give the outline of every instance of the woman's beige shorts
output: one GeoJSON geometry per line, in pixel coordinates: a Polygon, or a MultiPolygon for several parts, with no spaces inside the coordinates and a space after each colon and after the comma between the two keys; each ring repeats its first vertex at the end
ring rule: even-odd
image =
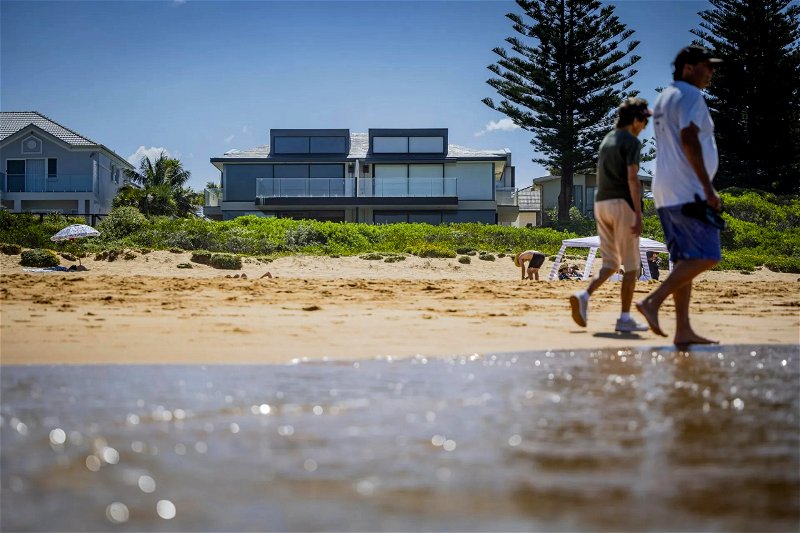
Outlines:
{"type": "Polygon", "coordinates": [[[635,222],[635,212],[625,200],[621,199],[602,200],[593,204],[600,242],[600,249],[602,256],[604,268],[618,269],[622,265],[625,272],[638,271],[640,267],[639,237],[630,232],[635,222]]]}

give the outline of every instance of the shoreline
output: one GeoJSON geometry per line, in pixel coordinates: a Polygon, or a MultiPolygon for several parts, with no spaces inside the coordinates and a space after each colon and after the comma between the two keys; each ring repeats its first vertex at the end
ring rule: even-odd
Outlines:
{"type": "MultiPolygon", "coordinates": [[[[671,337],[663,338],[649,332],[622,336],[612,332],[619,309],[619,283],[608,282],[592,297],[588,328],[579,328],[570,318],[568,296],[586,284],[581,281],[522,281],[509,258],[460,264],[454,259],[424,259],[413,257],[391,264],[352,257],[339,258],[298,256],[280,258],[271,263],[246,262],[241,271],[227,271],[194,264],[192,269],[177,269],[177,263],[188,262],[189,253],[159,252],[113,262],[83,260],[87,272],[55,273],[22,272],[18,256],[0,256],[0,348],[0,364],[286,364],[296,359],[349,361],[381,357],[446,356],[572,349],[671,347],[671,337]],[[225,277],[245,273],[247,279],[225,277]],[[260,278],[269,271],[273,278],[260,278]]],[[[696,331],[729,344],[800,344],[800,282],[797,275],[759,270],[749,276],[736,272],[709,272],[700,277],[693,292],[692,319],[696,331]]],[[[662,311],[661,324],[670,336],[674,330],[674,308],[668,299],[662,311]]],[[[638,282],[635,301],[651,291],[658,282],[638,282]]],[[[546,276],[552,263],[547,261],[540,272],[546,276]]]]}

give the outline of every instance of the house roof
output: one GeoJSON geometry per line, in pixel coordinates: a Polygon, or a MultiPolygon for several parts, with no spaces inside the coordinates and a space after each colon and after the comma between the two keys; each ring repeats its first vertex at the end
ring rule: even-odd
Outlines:
{"type": "Polygon", "coordinates": [[[73,146],[99,146],[99,144],[81,135],[37,112],[0,112],[0,141],[5,139],[30,125],[34,125],[57,138],[73,146]]]}
{"type": "MultiPolygon", "coordinates": [[[[490,158],[494,159],[505,158],[509,152],[507,149],[493,150],[480,150],[452,144],[448,144],[448,149],[447,154],[443,157],[450,158],[468,158],[472,159],[481,158],[490,158]]],[[[254,148],[243,150],[231,150],[227,152],[221,157],[212,159],[212,162],[224,160],[249,159],[265,159],[269,158],[270,152],[270,145],[262,145],[254,148]]],[[[367,158],[369,149],[369,133],[350,133],[350,149],[346,159],[363,159],[367,158]]]]}
{"type": "Polygon", "coordinates": [[[133,168],[126,160],[108,148],[58,123],[46,116],[36,111],[25,111],[21,112],[0,112],[0,142],[1,142],[29,126],[34,126],[71,146],[95,148],[104,150],[127,166],[133,168]]]}

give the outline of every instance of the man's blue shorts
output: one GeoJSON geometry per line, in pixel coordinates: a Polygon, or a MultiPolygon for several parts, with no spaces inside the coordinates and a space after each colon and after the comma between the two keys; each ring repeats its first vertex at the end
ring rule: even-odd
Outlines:
{"type": "Polygon", "coordinates": [[[700,220],[684,215],[681,211],[681,205],[660,208],[657,210],[661,223],[667,247],[670,253],[670,259],[674,262],[684,259],[698,259],[721,260],[720,230],[700,220]]]}

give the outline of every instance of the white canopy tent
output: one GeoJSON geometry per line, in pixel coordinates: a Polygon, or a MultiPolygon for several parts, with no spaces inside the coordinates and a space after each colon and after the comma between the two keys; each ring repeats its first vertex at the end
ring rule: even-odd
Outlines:
{"type": "MultiPolygon", "coordinates": [[[[593,263],[600,245],[600,241],[599,236],[588,237],[562,240],[562,245],[557,255],[547,280],[553,280],[557,277],[559,268],[565,252],[568,247],[589,248],[589,252],[583,274],[581,279],[585,280],[590,277],[593,263]]],[[[640,237],[640,252],[642,264],[647,266],[647,261],[646,252],[668,253],[668,249],[663,243],[644,237],[640,237]]],[[[643,279],[652,280],[649,268],[644,268],[643,279]]],[[[668,268],[672,270],[672,262],[668,268]]]]}

